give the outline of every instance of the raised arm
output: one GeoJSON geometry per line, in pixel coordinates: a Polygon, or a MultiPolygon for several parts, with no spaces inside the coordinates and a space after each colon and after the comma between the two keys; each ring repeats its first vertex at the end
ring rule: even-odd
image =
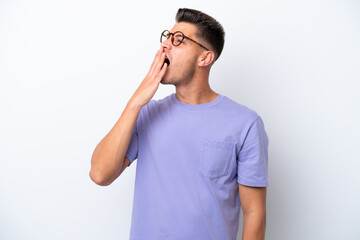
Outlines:
{"type": "Polygon", "coordinates": [[[134,128],[139,114],[142,107],[151,100],[159,86],[161,80],[167,68],[167,64],[163,65],[165,57],[162,46],[158,51],[147,75],[135,92],[127,104],[119,119],[108,134],[98,143],[93,153],[91,161],[91,168],[89,173],[90,177],[96,184],[104,186],[111,184],[117,177],[119,177],[126,167],[129,161],[125,156],[127,150],[129,146],[132,134],[134,128]]]}
{"type": "Polygon", "coordinates": [[[92,156],[91,163],[91,169],[89,174],[91,179],[97,184],[103,186],[111,184],[122,172],[125,168],[124,167],[125,155],[129,145],[134,127],[139,113],[141,108],[134,106],[128,104],[122,113],[120,118],[108,134],[99,142],[94,151],[92,156]]]}

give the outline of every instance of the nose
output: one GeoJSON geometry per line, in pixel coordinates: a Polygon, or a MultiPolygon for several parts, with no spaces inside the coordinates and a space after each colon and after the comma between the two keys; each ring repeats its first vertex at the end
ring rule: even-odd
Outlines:
{"type": "Polygon", "coordinates": [[[171,41],[171,37],[167,39],[161,43],[161,45],[162,47],[168,49],[169,51],[172,47],[171,41]]]}

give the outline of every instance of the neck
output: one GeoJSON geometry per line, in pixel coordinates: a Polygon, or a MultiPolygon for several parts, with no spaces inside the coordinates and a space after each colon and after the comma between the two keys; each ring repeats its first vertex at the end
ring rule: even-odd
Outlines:
{"type": "Polygon", "coordinates": [[[196,71],[193,77],[187,85],[176,86],[176,98],[181,102],[194,105],[207,103],[212,101],[217,98],[218,94],[211,89],[209,85],[209,71],[204,71],[200,70],[196,71]]]}

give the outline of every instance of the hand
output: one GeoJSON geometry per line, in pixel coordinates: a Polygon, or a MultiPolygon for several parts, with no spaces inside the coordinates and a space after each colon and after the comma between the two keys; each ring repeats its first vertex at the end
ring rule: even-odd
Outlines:
{"type": "Polygon", "coordinates": [[[139,107],[143,106],[151,100],[157,90],[162,79],[167,69],[167,63],[164,64],[165,56],[164,50],[162,46],[158,50],[148,73],[137,89],[133,95],[130,100],[131,104],[139,107]]]}

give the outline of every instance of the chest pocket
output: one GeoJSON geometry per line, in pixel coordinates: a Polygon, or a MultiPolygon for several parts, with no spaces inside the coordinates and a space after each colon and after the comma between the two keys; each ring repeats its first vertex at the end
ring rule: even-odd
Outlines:
{"type": "Polygon", "coordinates": [[[228,174],[231,160],[232,156],[233,143],[229,142],[215,141],[206,141],[201,144],[201,150],[199,162],[199,172],[205,176],[212,179],[220,177],[228,174]]]}

